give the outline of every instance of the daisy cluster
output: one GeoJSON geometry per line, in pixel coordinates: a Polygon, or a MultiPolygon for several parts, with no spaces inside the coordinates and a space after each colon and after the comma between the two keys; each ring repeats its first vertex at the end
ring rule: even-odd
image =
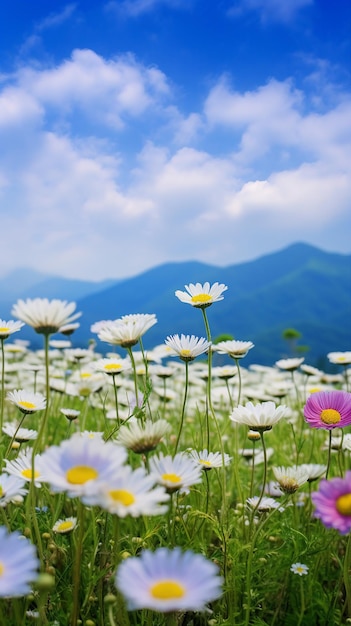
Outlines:
{"type": "MultiPolygon", "coordinates": [[[[208,308],[221,302],[228,287],[221,283],[191,283],[174,295],[202,314],[203,332],[196,336],[182,332],[166,337],[163,344],[145,351],[141,339],[157,322],[155,313],[130,314],[117,319],[96,321],[90,330],[96,338],[87,348],[74,348],[69,338],[79,324],[75,303],[48,299],[20,300],[13,308],[14,320],[0,320],[2,363],[0,417],[2,438],[1,442],[0,505],[5,526],[0,527],[0,596],[6,599],[10,626],[20,615],[37,616],[45,623],[68,619],[70,623],[114,623],[117,615],[128,625],[128,611],[154,611],[156,626],[163,623],[159,615],[164,613],[167,623],[192,623],[192,613],[205,612],[208,623],[254,623],[264,603],[255,600],[267,594],[265,624],[273,615],[284,624],[283,610],[290,610],[289,621],[297,610],[294,586],[282,589],[290,570],[303,585],[306,574],[316,571],[317,533],[335,531],[342,536],[351,532],[351,473],[348,469],[351,447],[351,395],[349,389],[350,352],[334,352],[326,355],[339,372],[332,376],[310,365],[300,356],[283,357],[270,367],[255,365],[245,368],[245,356],[256,347],[248,338],[214,341],[209,329],[208,308]],[[35,351],[16,337],[25,323],[43,336],[43,348],[35,351]],[[277,578],[271,589],[263,580],[261,567],[277,578]],[[280,596],[288,598],[277,609],[274,585],[281,585],[280,596]],[[51,337],[60,332],[64,339],[51,337]]],[[[322,623],[324,617],[308,614],[309,623],[322,623]]],[[[351,607],[351,596],[342,603],[351,607]]],[[[342,549],[334,560],[342,559],[342,549]]],[[[143,617],[133,623],[146,623],[143,617]]]]}

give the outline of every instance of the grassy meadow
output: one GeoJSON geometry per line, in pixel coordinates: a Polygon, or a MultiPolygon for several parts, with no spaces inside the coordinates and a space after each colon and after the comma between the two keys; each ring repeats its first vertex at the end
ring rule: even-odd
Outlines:
{"type": "Polygon", "coordinates": [[[258,364],[245,368],[245,354],[256,347],[245,345],[240,353],[220,351],[211,342],[211,320],[222,303],[198,299],[201,292],[191,304],[198,319],[198,339],[178,337],[145,352],[142,342],[143,331],[128,340],[106,333],[103,321],[95,328],[96,341],[79,349],[71,347],[69,331],[49,320],[32,326],[42,335],[43,348],[35,351],[20,339],[20,330],[1,320],[0,337],[2,350],[0,507],[2,538],[0,549],[0,623],[10,625],[95,626],[250,626],[330,626],[351,623],[351,547],[347,524],[351,521],[350,500],[337,509],[347,525],[343,533],[316,517],[313,496],[321,481],[344,477],[350,468],[351,426],[340,427],[330,412],[326,427],[313,427],[304,416],[305,403],[316,393],[342,390],[349,395],[348,378],[350,363],[341,356],[333,376],[308,365],[308,359],[286,359],[267,368],[258,364]],[[160,550],[164,557],[190,551],[189,566],[181,568],[179,563],[163,571],[160,562],[141,572],[143,554],[160,550]],[[241,417],[256,414],[256,422],[249,426],[241,417]],[[191,566],[193,555],[204,557],[191,566]]]}

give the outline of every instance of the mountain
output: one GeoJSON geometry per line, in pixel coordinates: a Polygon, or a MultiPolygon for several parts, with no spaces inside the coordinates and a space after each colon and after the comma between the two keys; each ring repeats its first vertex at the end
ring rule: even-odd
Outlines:
{"type": "MultiPolygon", "coordinates": [[[[173,293],[191,282],[220,282],[229,286],[222,301],[208,308],[207,312],[213,338],[223,333],[230,334],[237,339],[254,341],[255,347],[245,358],[245,365],[255,362],[270,365],[283,356],[290,356],[288,343],[281,338],[283,330],[292,326],[302,333],[300,344],[309,346],[305,362],[325,365],[326,353],[332,350],[351,350],[351,256],[327,252],[303,243],[297,243],[249,262],[223,267],[218,267],[198,262],[167,263],[125,280],[94,283],[47,277],[32,284],[22,293],[21,297],[45,296],[76,300],[78,310],[82,311],[81,326],[72,338],[74,345],[85,346],[93,335],[90,331],[91,324],[102,319],[114,319],[128,313],[156,313],[159,322],[145,335],[143,342],[146,348],[163,343],[168,334],[182,333],[204,336],[205,332],[201,311],[180,302],[173,293]]],[[[101,353],[111,348],[98,341],[98,349],[101,353]]],[[[0,280],[0,304],[6,293],[0,280]]],[[[25,329],[20,332],[23,338],[25,329]]]]}

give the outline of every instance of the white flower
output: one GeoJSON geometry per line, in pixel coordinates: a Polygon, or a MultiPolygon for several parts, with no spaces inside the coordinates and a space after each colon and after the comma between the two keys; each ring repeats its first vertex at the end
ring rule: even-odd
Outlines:
{"type": "Polygon", "coordinates": [[[209,282],[205,282],[203,285],[200,283],[185,285],[186,292],[178,290],[174,293],[182,302],[190,304],[197,308],[205,308],[218,301],[223,300],[222,293],[228,289],[226,285],[215,282],[211,287],[209,282]]]}
{"type": "Polygon", "coordinates": [[[52,529],[54,533],[65,534],[66,534],[72,531],[76,527],[77,523],[77,518],[75,517],[67,517],[69,518],[61,519],[57,520],[52,529]]]}
{"type": "Polygon", "coordinates": [[[76,302],[69,303],[58,299],[50,300],[46,298],[25,299],[25,301],[20,298],[13,308],[12,314],[35,329],[36,333],[49,334],[58,332],[61,327],[70,323],[82,314],[78,313],[73,314],[76,308],[76,302]]]}
{"type": "Polygon", "coordinates": [[[21,497],[27,494],[27,489],[24,488],[25,480],[17,476],[5,473],[0,475],[0,507],[4,507],[15,499],[19,496],[21,497]]]}
{"type": "Polygon", "coordinates": [[[199,338],[193,335],[187,335],[181,334],[181,336],[177,335],[168,336],[164,343],[174,352],[170,352],[170,356],[179,356],[180,359],[184,361],[189,361],[193,360],[198,356],[207,352],[211,345],[204,337],[199,338]]]}
{"type": "Polygon", "coordinates": [[[33,479],[32,464],[32,454],[33,450],[31,448],[27,448],[20,451],[16,459],[11,460],[5,459],[5,466],[4,471],[9,474],[16,476],[28,482],[34,480],[34,484],[38,487],[40,487],[43,481],[42,462],[40,455],[35,455],[34,462],[34,477],[33,479]]]}
{"type": "Polygon", "coordinates": [[[226,354],[234,359],[239,359],[245,357],[250,349],[254,348],[254,344],[250,341],[229,340],[227,341],[223,341],[218,343],[213,346],[213,350],[214,350],[220,354],[226,354]]]}
{"type": "Polygon", "coordinates": [[[113,345],[119,345],[125,348],[131,347],[136,344],[146,331],[150,329],[157,321],[155,314],[132,314],[130,315],[126,315],[119,319],[109,322],[107,321],[102,323],[98,331],[98,335],[99,339],[113,345]]]}
{"type": "Polygon", "coordinates": [[[125,361],[118,358],[104,358],[100,359],[93,364],[95,371],[103,372],[109,375],[114,376],[121,373],[126,370],[131,368],[130,363],[125,361]]]}
{"type": "Polygon", "coordinates": [[[206,604],[218,598],[222,593],[221,586],[223,582],[216,566],[202,555],[193,553],[189,551],[183,553],[179,547],[172,550],[165,548],[159,548],[153,554],[150,550],[142,552],[141,556],[128,558],[118,568],[115,582],[116,586],[126,599],[129,610],[146,608],[160,612],[181,611],[200,611],[206,609],[206,604]]]}
{"type": "Polygon", "coordinates": [[[278,509],[281,513],[285,509],[275,500],[271,497],[263,496],[265,497],[260,498],[257,496],[253,496],[255,497],[248,498],[246,502],[251,508],[260,511],[264,512],[268,511],[272,509],[278,509]]]}
{"type": "Polygon", "coordinates": [[[100,506],[110,513],[123,517],[129,515],[133,517],[138,517],[144,515],[159,515],[165,513],[168,508],[163,504],[169,501],[169,496],[162,486],[154,487],[156,481],[154,477],[147,474],[144,468],[140,467],[134,470],[129,466],[123,466],[118,473],[108,481],[101,484],[98,491],[95,491],[90,498],[89,485],[87,485],[86,493],[83,500],[88,504],[100,506]]]}
{"type": "Polygon", "coordinates": [[[18,442],[26,442],[30,440],[34,440],[37,438],[38,432],[32,429],[20,428],[14,424],[10,423],[5,423],[2,430],[8,437],[13,438],[18,442]]]}
{"type": "Polygon", "coordinates": [[[288,371],[292,371],[298,369],[303,362],[304,362],[304,358],[289,358],[285,359],[281,359],[277,361],[276,361],[275,365],[279,368],[288,371]]]}
{"type": "Polygon", "coordinates": [[[45,481],[49,483],[51,488],[55,492],[67,492],[69,497],[81,497],[85,495],[87,486],[91,482],[89,494],[92,494],[92,486],[98,491],[100,482],[108,482],[116,473],[128,457],[125,449],[110,442],[105,442],[99,437],[81,436],[77,434],[64,441],[58,446],[52,446],[43,452],[41,459],[41,466],[45,468],[45,481]]]}
{"type": "Polygon", "coordinates": [[[343,352],[331,352],[327,354],[328,360],[329,358],[330,363],[337,364],[346,365],[351,364],[351,351],[347,351],[343,352]]]}
{"type": "Polygon", "coordinates": [[[307,575],[309,569],[307,565],[300,563],[295,563],[291,565],[290,571],[301,576],[303,575],[307,575]]]}
{"type": "Polygon", "coordinates": [[[189,450],[189,456],[200,466],[202,470],[209,470],[213,468],[218,468],[229,465],[232,459],[228,454],[224,453],[224,458],[223,460],[221,452],[209,452],[205,449],[199,452],[195,450],[189,450]]]}
{"type": "Polygon", "coordinates": [[[188,487],[189,487],[202,481],[201,469],[197,463],[180,452],[173,457],[169,455],[165,456],[162,454],[158,457],[152,457],[150,460],[150,473],[154,478],[156,482],[166,487],[169,493],[179,490],[188,494],[188,487]]]}
{"type": "Polygon", "coordinates": [[[21,412],[27,414],[34,413],[37,411],[45,409],[46,405],[46,398],[41,394],[37,392],[36,393],[28,391],[22,389],[20,390],[15,390],[12,392],[8,392],[7,397],[10,401],[18,407],[21,412]]]}
{"type": "Polygon", "coordinates": [[[15,321],[11,320],[7,321],[0,319],[0,340],[2,340],[6,339],[12,334],[20,330],[24,325],[24,323],[20,321],[15,321]]]}
{"type": "Polygon", "coordinates": [[[300,467],[301,468],[307,472],[308,476],[308,477],[307,481],[310,482],[314,481],[321,477],[326,471],[327,469],[327,465],[319,464],[301,464],[300,467]]]}
{"type": "Polygon", "coordinates": [[[233,422],[247,425],[252,430],[260,431],[269,430],[281,419],[290,416],[290,410],[286,405],[281,405],[277,407],[273,401],[267,401],[255,405],[251,402],[247,402],[245,406],[241,405],[234,409],[230,417],[233,422]]]}
{"type": "Polygon", "coordinates": [[[294,466],[290,467],[274,467],[273,470],[274,475],[284,493],[290,494],[295,492],[302,485],[308,481],[309,475],[306,469],[301,466],[294,466]]]}
{"type": "Polygon", "coordinates": [[[0,526],[0,596],[2,598],[18,597],[27,595],[31,590],[30,585],[37,577],[40,564],[36,554],[36,550],[29,540],[22,536],[17,531],[10,533],[4,526],[0,526]]]}
{"type": "Polygon", "coordinates": [[[144,424],[140,423],[136,421],[121,427],[118,433],[117,443],[137,453],[144,453],[155,449],[162,439],[163,436],[170,431],[170,424],[165,420],[161,419],[154,422],[150,420],[146,420],[144,424]]]}

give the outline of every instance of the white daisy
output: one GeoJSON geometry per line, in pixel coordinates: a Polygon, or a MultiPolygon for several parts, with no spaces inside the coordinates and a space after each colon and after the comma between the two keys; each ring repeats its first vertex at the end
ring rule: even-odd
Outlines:
{"type": "Polygon", "coordinates": [[[103,372],[111,376],[115,376],[131,368],[130,363],[125,360],[122,360],[118,358],[114,358],[106,358],[100,359],[93,364],[95,371],[103,372]]]}
{"type": "Polygon", "coordinates": [[[40,564],[36,554],[36,548],[31,544],[29,540],[22,536],[17,531],[9,533],[6,527],[0,526],[0,596],[2,598],[18,597],[27,595],[31,589],[31,584],[37,577],[40,564]]]}
{"type": "Polygon", "coordinates": [[[284,493],[289,494],[296,492],[299,487],[308,481],[309,473],[301,466],[294,466],[290,467],[274,467],[273,470],[274,475],[280,487],[284,493]]]}
{"type": "Polygon", "coordinates": [[[52,529],[54,533],[62,534],[66,534],[72,531],[76,527],[77,523],[77,518],[75,517],[67,517],[69,518],[61,519],[57,520],[52,529]]]}
{"type": "Polygon", "coordinates": [[[147,474],[144,468],[140,467],[134,470],[129,466],[123,466],[118,473],[118,474],[109,481],[100,485],[99,490],[94,493],[90,497],[89,488],[87,484],[86,494],[83,499],[85,503],[92,505],[97,505],[111,513],[123,517],[129,515],[133,517],[138,517],[142,515],[159,515],[165,513],[168,508],[163,504],[169,502],[169,496],[162,486],[154,487],[156,481],[152,476],[147,474]]]}
{"type": "Polygon", "coordinates": [[[5,423],[2,429],[4,433],[9,437],[14,439],[16,441],[21,443],[36,439],[38,435],[38,432],[32,429],[20,428],[14,424],[10,423],[5,423]]]}
{"type": "Polygon", "coordinates": [[[58,299],[49,300],[45,298],[26,299],[25,301],[20,298],[13,308],[12,314],[19,319],[31,326],[37,333],[48,334],[58,332],[62,326],[70,323],[82,314],[78,313],[73,314],[76,308],[76,302],[69,303],[58,299]]]}
{"type": "Polygon", "coordinates": [[[67,492],[69,497],[79,497],[85,495],[87,486],[90,482],[90,495],[93,491],[92,484],[97,491],[101,482],[109,482],[117,473],[127,457],[127,453],[125,449],[110,442],[105,442],[99,437],[80,436],[77,434],[64,441],[58,446],[52,446],[43,452],[41,459],[41,464],[45,469],[45,480],[54,492],[67,492]]]}
{"type": "Polygon", "coordinates": [[[207,352],[211,345],[204,337],[199,338],[193,335],[187,335],[181,334],[181,336],[177,335],[168,336],[164,343],[171,349],[170,356],[179,356],[180,359],[184,361],[192,361],[198,356],[207,352]]]}
{"type": "Polygon", "coordinates": [[[239,359],[245,357],[250,349],[254,348],[254,344],[250,341],[232,340],[228,340],[217,343],[213,346],[213,350],[221,354],[226,354],[230,357],[234,359],[239,359]]]}
{"type": "Polygon", "coordinates": [[[35,412],[41,410],[45,409],[46,405],[46,399],[41,393],[28,391],[22,389],[18,390],[14,390],[13,392],[8,392],[7,396],[8,400],[17,406],[22,413],[30,414],[35,412]]]}
{"type": "Polygon", "coordinates": [[[169,424],[166,420],[161,419],[154,422],[147,420],[143,423],[135,421],[121,427],[118,433],[117,443],[137,453],[144,453],[155,449],[162,439],[165,434],[169,432],[171,428],[169,424]]]}
{"type": "MultiPolygon", "coordinates": [[[[32,462],[32,448],[27,448],[20,451],[17,457],[12,460],[5,459],[5,466],[4,471],[9,474],[19,477],[28,482],[33,481],[32,462]]],[[[42,470],[43,466],[42,460],[40,455],[35,455],[34,462],[34,482],[35,486],[40,487],[44,479],[42,470]]]]}
{"type": "Polygon", "coordinates": [[[291,413],[290,409],[284,405],[276,406],[273,401],[267,401],[255,405],[251,402],[247,402],[245,406],[241,405],[235,408],[230,416],[230,418],[233,422],[247,425],[252,430],[261,431],[270,430],[280,419],[289,417],[291,413]]]}
{"type": "Polygon", "coordinates": [[[0,319],[0,340],[4,340],[14,333],[19,331],[24,325],[24,323],[20,321],[15,321],[11,320],[7,321],[0,319]]]}
{"type": "Polygon", "coordinates": [[[282,369],[288,371],[293,371],[299,368],[302,363],[306,360],[302,357],[303,358],[293,358],[281,359],[277,361],[276,361],[275,365],[280,369],[282,369]]]}
{"type": "Polygon", "coordinates": [[[224,453],[224,460],[221,452],[210,452],[206,449],[199,452],[195,450],[189,450],[189,456],[200,466],[202,470],[209,470],[213,468],[218,468],[223,467],[223,460],[224,462],[224,466],[228,466],[232,459],[228,454],[224,453]]]}
{"type": "Polygon", "coordinates": [[[186,292],[178,290],[175,293],[176,297],[183,302],[191,305],[197,308],[205,308],[218,301],[223,300],[222,293],[228,289],[226,285],[215,282],[211,287],[209,282],[205,282],[203,285],[200,283],[185,285],[186,292]]]}
{"type": "Polygon", "coordinates": [[[142,552],[141,556],[128,558],[118,568],[115,582],[116,586],[126,599],[129,610],[146,608],[160,612],[181,611],[200,611],[206,609],[206,604],[216,599],[222,594],[222,579],[219,575],[217,566],[202,555],[193,553],[189,551],[183,553],[179,547],[172,550],[165,548],[160,548],[153,553],[149,551],[142,552]]]}
{"type": "Polygon", "coordinates": [[[169,455],[165,456],[162,453],[159,457],[155,456],[150,459],[150,473],[154,478],[156,482],[166,487],[169,493],[180,490],[181,493],[188,493],[189,487],[202,481],[201,469],[195,461],[182,453],[178,453],[173,457],[169,455]]]}
{"type": "Polygon", "coordinates": [[[24,488],[25,480],[15,475],[11,475],[4,473],[0,475],[0,507],[5,507],[9,503],[16,500],[18,497],[22,497],[27,494],[27,490],[28,489],[24,488]]]}
{"type": "Polygon", "coordinates": [[[290,571],[301,576],[303,575],[307,575],[309,570],[309,568],[307,565],[300,563],[295,563],[291,565],[290,571]]]}
{"type": "Polygon", "coordinates": [[[337,364],[346,365],[351,364],[351,351],[347,351],[343,352],[331,352],[327,354],[328,360],[329,358],[330,363],[337,364]]]}
{"type": "Polygon", "coordinates": [[[113,345],[119,345],[125,348],[131,347],[136,344],[145,333],[148,330],[157,322],[155,314],[136,314],[132,315],[127,315],[111,322],[107,322],[103,324],[98,332],[99,339],[113,345]]]}

